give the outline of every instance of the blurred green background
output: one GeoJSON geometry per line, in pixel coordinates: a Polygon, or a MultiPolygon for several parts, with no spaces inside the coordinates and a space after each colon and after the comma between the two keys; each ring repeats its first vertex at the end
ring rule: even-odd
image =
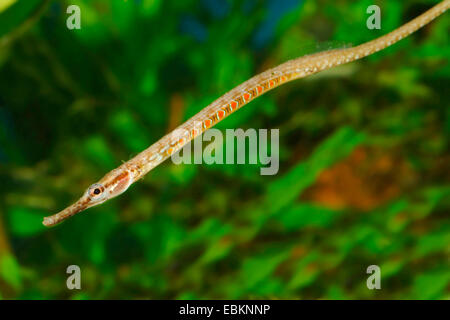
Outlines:
{"type": "Polygon", "coordinates": [[[449,46],[448,33],[450,22],[448,13],[405,40],[368,58],[285,85],[261,97],[220,123],[217,128],[280,128],[280,172],[274,176],[260,176],[258,165],[175,165],[168,160],[119,197],[47,230],[41,225],[42,217],[57,212],[78,198],[89,185],[142,150],[227,91],[263,70],[301,55],[365,42],[395,29],[430,8],[438,1],[343,1],[282,0],[84,1],[0,0],[0,297],[16,299],[146,299],[257,299],[450,299],[450,178],[449,46]],[[373,3],[381,6],[382,30],[366,29],[366,8],[373,3]],[[73,264],[80,265],[82,291],[66,289],[66,267],[73,264]],[[373,264],[381,266],[381,290],[366,289],[366,268],[373,264]],[[81,30],[67,30],[67,5],[76,3],[81,9],[81,30]]]}

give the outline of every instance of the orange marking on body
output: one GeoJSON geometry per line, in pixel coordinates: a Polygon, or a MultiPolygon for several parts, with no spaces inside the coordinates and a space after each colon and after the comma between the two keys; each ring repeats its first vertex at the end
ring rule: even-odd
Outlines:
{"type": "Polygon", "coordinates": [[[191,135],[192,137],[196,137],[198,133],[198,131],[195,127],[193,130],[192,128],[191,135]]]}
{"type": "Polygon", "coordinates": [[[274,86],[275,82],[272,80],[269,81],[269,86],[272,88],[274,86]]]}
{"type": "Polygon", "coordinates": [[[211,119],[208,119],[204,120],[204,125],[206,129],[210,128],[212,124],[212,120],[211,119]]]}
{"type": "Polygon", "coordinates": [[[237,102],[235,101],[231,101],[230,104],[231,109],[234,111],[237,107],[237,102]]]}
{"type": "Polygon", "coordinates": [[[258,95],[259,93],[260,95],[263,91],[263,87],[259,86],[257,86],[258,95]]]}
{"type": "Polygon", "coordinates": [[[248,93],[244,93],[244,95],[243,96],[245,101],[248,101],[250,98],[250,94],[248,93]]]}
{"type": "Polygon", "coordinates": [[[219,120],[223,119],[225,115],[225,111],[224,110],[220,110],[217,112],[217,116],[219,120]]]}

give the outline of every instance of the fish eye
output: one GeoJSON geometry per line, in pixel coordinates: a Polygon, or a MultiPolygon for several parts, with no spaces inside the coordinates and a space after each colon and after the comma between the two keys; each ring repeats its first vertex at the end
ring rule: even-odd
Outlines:
{"type": "Polygon", "coordinates": [[[104,191],[104,186],[100,184],[96,183],[95,183],[88,188],[88,195],[92,198],[97,200],[97,199],[101,197],[104,191]]]}

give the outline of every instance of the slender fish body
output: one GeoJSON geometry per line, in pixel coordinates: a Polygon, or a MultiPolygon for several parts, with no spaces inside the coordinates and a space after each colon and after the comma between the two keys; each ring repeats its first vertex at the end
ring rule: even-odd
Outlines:
{"type": "Polygon", "coordinates": [[[98,182],[90,186],[83,196],[75,203],[57,214],[44,218],[43,225],[52,226],[88,208],[102,203],[122,193],[131,185],[184,146],[190,141],[204,132],[257,97],[287,82],[308,76],[333,67],[360,59],[377,52],[396,43],[427,24],[446,11],[450,6],[450,0],[444,0],[416,18],[395,30],[383,36],[355,47],[327,51],[301,57],[286,62],[251,78],[222,96],[213,102],[187,121],[133,158],[107,174],[98,182]]]}

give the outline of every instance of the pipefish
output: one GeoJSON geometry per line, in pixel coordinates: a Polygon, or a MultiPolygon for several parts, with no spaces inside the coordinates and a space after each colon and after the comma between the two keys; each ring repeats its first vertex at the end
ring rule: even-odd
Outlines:
{"type": "Polygon", "coordinates": [[[285,83],[311,75],[319,72],[328,69],[366,57],[392,45],[421,28],[445,12],[450,6],[450,0],[444,0],[414,19],[393,31],[381,37],[354,47],[331,50],[300,57],[286,62],[274,68],[270,69],[255,76],[236,87],[213,102],[187,121],[130,160],[108,173],[96,183],[92,184],[85,192],[78,201],[56,214],[44,218],[43,225],[52,226],[90,207],[100,204],[125,192],[131,184],[137,181],[193,139],[245,105],[259,96],[285,83]]]}

